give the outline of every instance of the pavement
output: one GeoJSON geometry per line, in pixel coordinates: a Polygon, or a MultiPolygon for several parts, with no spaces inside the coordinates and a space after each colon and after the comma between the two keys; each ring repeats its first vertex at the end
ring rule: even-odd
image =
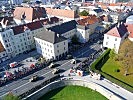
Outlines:
{"type": "Polygon", "coordinates": [[[123,88],[119,86],[104,78],[100,80],[97,80],[91,77],[91,75],[81,76],[71,75],[73,76],[68,76],[69,72],[69,70],[63,73],[62,74],[66,80],[68,78],[69,80],[69,78],[77,80],[81,80],[95,83],[103,87],[113,93],[117,95],[123,99],[121,100],[133,100],[133,93],[130,92],[123,88]]]}

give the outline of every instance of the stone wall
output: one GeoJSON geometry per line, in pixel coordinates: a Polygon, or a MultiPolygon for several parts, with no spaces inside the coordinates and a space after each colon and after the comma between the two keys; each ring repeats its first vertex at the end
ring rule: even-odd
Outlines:
{"type": "Polygon", "coordinates": [[[38,99],[48,92],[54,89],[68,85],[76,85],[85,87],[90,88],[93,90],[94,90],[100,93],[104,96],[110,100],[119,100],[123,99],[119,97],[115,95],[115,94],[101,86],[95,83],[90,82],[82,80],[73,80],[70,79],[66,80],[59,80],[51,83],[45,86],[32,94],[23,99],[24,100],[36,100],[38,99]]]}

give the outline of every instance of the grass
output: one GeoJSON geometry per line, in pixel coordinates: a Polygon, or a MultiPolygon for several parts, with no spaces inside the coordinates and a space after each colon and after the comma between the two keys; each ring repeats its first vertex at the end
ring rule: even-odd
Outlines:
{"type": "Polygon", "coordinates": [[[40,100],[106,100],[108,99],[104,97],[104,96],[97,92],[88,88],[79,86],[66,86],[64,87],[63,87],[53,90],[49,92],[39,99],[40,100]]]}
{"type": "MultiPolygon", "coordinates": [[[[108,79],[125,88],[130,91],[133,91],[133,79],[132,81],[133,74],[132,74],[125,76],[124,73],[124,69],[120,64],[119,62],[115,61],[110,58],[106,61],[106,62],[101,68],[101,69],[103,76],[104,76],[108,79]],[[119,71],[121,72],[116,72],[117,69],[121,70],[119,71]],[[114,78],[111,78],[112,76],[114,78]],[[110,75],[111,77],[109,77],[110,75]]],[[[133,68],[131,69],[129,70],[133,70],[133,68]]]]}

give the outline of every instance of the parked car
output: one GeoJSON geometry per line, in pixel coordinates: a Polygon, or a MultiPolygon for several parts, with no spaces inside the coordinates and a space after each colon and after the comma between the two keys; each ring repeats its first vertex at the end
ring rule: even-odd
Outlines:
{"type": "Polygon", "coordinates": [[[38,76],[37,75],[33,75],[29,80],[29,82],[34,82],[38,80],[38,76]]]}
{"type": "Polygon", "coordinates": [[[76,60],[74,59],[72,59],[71,64],[76,64],[76,60]]]}
{"type": "Polygon", "coordinates": [[[59,68],[54,68],[56,69],[53,69],[52,73],[55,74],[56,74],[60,71],[59,68]]]}
{"type": "Polygon", "coordinates": [[[66,59],[73,59],[73,56],[71,55],[67,55],[66,59]]]}

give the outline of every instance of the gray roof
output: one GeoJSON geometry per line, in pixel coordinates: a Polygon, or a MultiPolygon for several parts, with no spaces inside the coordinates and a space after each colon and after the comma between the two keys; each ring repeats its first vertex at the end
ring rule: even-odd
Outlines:
{"type": "Polygon", "coordinates": [[[61,42],[65,40],[67,40],[67,39],[61,36],[60,36],[54,32],[53,32],[49,30],[45,29],[37,36],[35,37],[46,41],[47,41],[54,44],[61,42]]]}
{"type": "Polygon", "coordinates": [[[76,28],[76,26],[77,22],[75,20],[71,20],[73,21],[69,21],[61,24],[59,25],[58,25],[48,28],[48,30],[50,30],[54,32],[59,34],[63,34],[67,32],[76,28]]]}

